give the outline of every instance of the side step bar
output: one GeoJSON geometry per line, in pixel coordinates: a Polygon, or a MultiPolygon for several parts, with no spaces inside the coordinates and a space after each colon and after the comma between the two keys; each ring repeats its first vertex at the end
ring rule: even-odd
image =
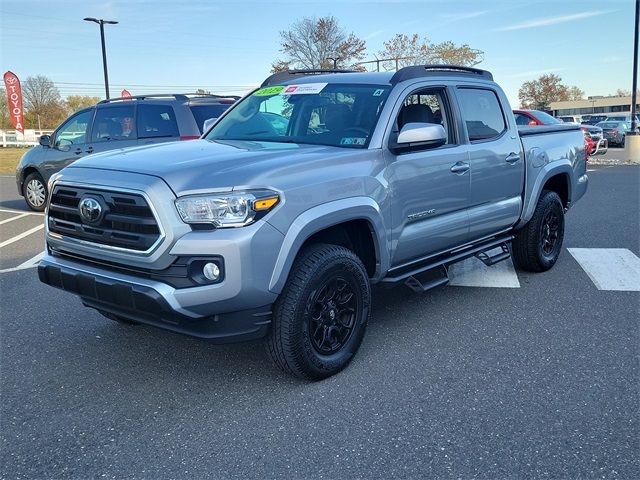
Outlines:
{"type": "Polygon", "coordinates": [[[488,266],[490,266],[510,258],[509,242],[513,239],[513,235],[503,235],[476,245],[472,245],[438,256],[417,261],[410,265],[390,270],[388,276],[382,279],[381,283],[392,284],[403,283],[416,292],[423,292],[435,287],[446,284],[449,280],[447,266],[470,257],[475,256],[488,266]],[[499,247],[503,251],[490,257],[487,252],[499,247]]]}

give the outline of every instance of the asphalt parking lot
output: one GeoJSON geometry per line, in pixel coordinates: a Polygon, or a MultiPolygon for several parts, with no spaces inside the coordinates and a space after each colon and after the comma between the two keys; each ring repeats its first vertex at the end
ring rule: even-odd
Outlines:
{"type": "MultiPolygon", "coordinates": [[[[346,371],[320,383],[305,383],[287,377],[270,367],[258,344],[218,346],[141,326],[121,326],[82,306],[77,298],[39,283],[33,266],[43,245],[42,215],[27,215],[0,225],[0,298],[1,478],[443,478],[640,478],[640,379],[639,166],[616,166],[591,170],[588,195],[568,213],[564,249],[555,268],[541,275],[517,271],[506,261],[490,273],[472,262],[460,267],[451,285],[420,295],[403,288],[375,291],[372,321],[360,352],[346,371]],[[33,233],[4,244],[33,229],[33,233]]],[[[11,178],[0,178],[0,223],[27,211],[11,178]]]]}

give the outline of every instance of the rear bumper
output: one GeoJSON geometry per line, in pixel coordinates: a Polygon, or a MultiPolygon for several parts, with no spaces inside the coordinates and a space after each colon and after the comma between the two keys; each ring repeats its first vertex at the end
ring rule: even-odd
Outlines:
{"type": "Polygon", "coordinates": [[[129,281],[121,276],[101,275],[94,271],[90,272],[75,267],[52,257],[48,256],[40,262],[38,273],[41,282],[80,296],[84,305],[118,316],[174,332],[209,340],[218,343],[226,343],[251,340],[262,337],[267,333],[271,320],[271,305],[238,311],[200,315],[180,307],[172,293],[173,289],[165,284],[146,284],[129,281]]]}

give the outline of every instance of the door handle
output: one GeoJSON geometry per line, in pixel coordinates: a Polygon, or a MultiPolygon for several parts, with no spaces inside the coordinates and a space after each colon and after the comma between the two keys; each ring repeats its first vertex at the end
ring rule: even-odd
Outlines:
{"type": "Polygon", "coordinates": [[[89,154],[93,153],[94,150],[93,147],[92,148],[91,146],[87,148],[88,149],[84,151],[89,154]]]}
{"type": "Polygon", "coordinates": [[[520,159],[520,155],[515,153],[510,153],[505,159],[506,162],[510,164],[513,164],[519,161],[520,159]]]}
{"type": "Polygon", "coordinates": [[[82,153],[82,149],[78,147],[75,151],[74,153],[77,155],[80,155],[82,153]]]}
{"type": "Polygon", "coordinates": [[[461,175],[467,172],[470,168],[469,164],[461,162],[457,162],[457,163],[453,165],[450,169],[451,172],[456,174],[461,175]]]}

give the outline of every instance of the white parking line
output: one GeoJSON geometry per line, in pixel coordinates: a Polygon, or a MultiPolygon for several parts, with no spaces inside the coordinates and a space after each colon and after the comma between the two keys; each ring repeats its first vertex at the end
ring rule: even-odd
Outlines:
{"type": "Polygon", "coordinates": [[[39,225],[8,239],[3,242],[0,243],[0,248],[18,241],[38,231],[44,227],[44,224],[39,225]]]}
{"type": "Polygon", "coordinates": [[[6,209],[0,208],[0,212],[9,213],[23,214],[23,213],[27,215],[44,216],[44,213],[34,212],[25,212],[20,210],[10,209],[6,209]]]}
{"type": "Polygon", "coordinates": [[[490,267],[487,266],[475,257],[471,257],[459,263],[454,264],[449,267],[449,285],[454,286],[481,287],[506,288],[520,288],[518,277],[511,259],[500,262],[490,267]]]}
{"type": "Polygon", "coordinates": [[[0,270],[0,273],[6,273],[11,272],[37,267],[39,262],[44,256],[44,251],[30,259],[15,267],[0,270]]]}
{"type": "Polygon", "coordinates": [[[24,217],[29,216],[29,213],[22,213],[22,214],[0,221],[0,225],[5,224],[24,217]]]}
{"type": "Polygon", "coordinates": [[[628,291],[640,291],[640,259],[634,253],[627,249],[617,248],[569,248],[568,250],[599,290],[628,291]]]}

